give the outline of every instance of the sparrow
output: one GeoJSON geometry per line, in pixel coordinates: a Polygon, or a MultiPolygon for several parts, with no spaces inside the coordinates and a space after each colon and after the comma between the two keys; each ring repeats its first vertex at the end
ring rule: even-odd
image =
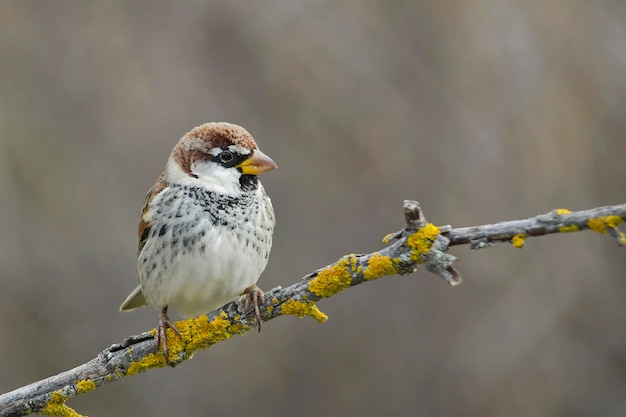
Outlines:
{"type": "Polygon", "coordinates": [[[168,359],[166,331],[169,327],[180,337],[180,332],[168,316],[168,307],[174,308],[185,318],[207,313],[241,296],[244,300],[244,311],[253,305],[259,331],[261,326],[259,303],[264,303],[263,291],[255,285],[267,264],[271,248],[275,218],[271,201],[258,178],[260,174],[277,168],[276,162],[259,150],[254,138],[241,126],[224,122],[202,124],[183,136],[172,150],[162,174],[147,194],[138,228],[137,274],[139,285],[120,306],[120,311],[129,311],[150,304],[160,309],[156,333],[157,342],[168,359]]]}

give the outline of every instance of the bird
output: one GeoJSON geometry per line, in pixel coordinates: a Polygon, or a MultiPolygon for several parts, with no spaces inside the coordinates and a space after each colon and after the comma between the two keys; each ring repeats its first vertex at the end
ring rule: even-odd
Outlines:
{"type": "Polygon", "coordinates": [[[209,122],[193,128],[180,139],[168,157],[164,171],[147,194],[141,214],[138,230],[137,273],[139,284],[120,306],[120,311],[130,311],[150,304],[160,310],[156,331],[157,346],[161,348],[163,355],[168,358],[166,331],[169,327],[180,337],[180,332],[168,315],[168,308],[172,308],[186,318],[204,314],[240,297],[244,300],[244,312],[253,306],[259,332],[261,323],[259,303],[264,304],[264,294],[256,284],[267,264],[271,249],[275,218],[272,203],[258,177],[262,174],[277,168],[276,163],[261,151],[250,133],[241,126],[225,122],[209,122]]]}

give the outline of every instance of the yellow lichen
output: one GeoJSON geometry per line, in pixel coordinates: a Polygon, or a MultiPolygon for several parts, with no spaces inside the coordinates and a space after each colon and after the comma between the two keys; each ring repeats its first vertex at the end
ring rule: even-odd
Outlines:
{"type": "Polygon", "coordinates": [[[282,304],[281,309],[283,314],[289,315],[293,315],[302,318],[306,316],[310,316],[320,323],[324,322],[328,319],[327,315],[320,311],[314,302],[308,301],[289,300],[282,304]]]}
{"type": "Polygon", "coordinates": [[[604,216],[596,218],[590,219],[587,224],[589,228],[599,233],[604,234],[608,233],[607,228],[616,228],[619,224],[623,222],[623,220],[621,217],[614,215],[604,216]]]}
{"type": "Polygon", "coordinates": [[[614,215],[609,215],[591,219],[587,223],[589,228],[599,233],[604,234],[608,233],[608,229],[612,229],[618,232],[618,243],[621,245],[626,245],[626,235],[622,232],[617,231],[617,226],[624,221],[620,216],[614,215]]]}
{"type": "MultiPolygon", "coordinates": [[[[251,327],[247,326],[240,322],[236,322],[238,323],[231,324],[231,325],[228,329],[229,333],[232,335],[242,335],[247,332],[250,328],[251,327]]],[[[269,313],[269,308],[268,311],[269,313]]]]}
{"type": "MultiPolygon", "coordinates": [[[[170,329],[167,330],[167,340],[168,354],[170,358],[174,358],[184,351],[187,357],[191,357],[197,350],[206,348],[217,343],[228,339],[234,335],[244,333],[251,328],[240,322],[231,323],[226,312],[222,312],[216,317],[209,322],[207,315],[202,315],[198,317],[174,323],[180,332],[180,337],[170,329]]],[[[151,368],[162,367],[167,364],[166,358],[160,352],[150,354],[137,361],[131,362],[126,374],[131,375],[141,372],[151,368]]]]}
{"type": "Polygon", "coordinates": [[[65,404],[66,399],[67,401],[67,396],[60,391],[54,391],[51,395],[49,400],[45,407],[40,410],[39,414],[50,416],[75,417],[84,417],[73,409],[65,404]]]}
{"type": "Polygon", "coordinates": [[[78,394],[79,394],[87,392],[96,389],[96,385],[95,382],[90,379],[85,379],[87,380],[82,380],[78,381],[76,388],[77,395],[78,394]]]}
{"type": "Polygon", "coordinates": [[[385,276],[390,275],[397,274],[397,269],[392,260],[389,256],[385,256],[378,253],[374,253],[369,259],[367,268],[363,272],[363,276],[365,280],[370,280],[379,278],[385,276]]]}
{"type": "MultiPolygon", "coordinates": [[[[581,230],[575,225],[571,225],[569,226],[563,226],[559,228],[559,232],[565,233],[568,232],[575,232],[581,230]]],[[[558,208],[560,209],[555,209],[554,212],[555,213],[560,216],[568,215],[572,213],[570,210],[562,208],[558,208]]]]}
{"type": "Polygon", "coordinates": [[[165,358],[161,353],[157,354],[153,353],[146,356],[137,361],[132,361],[126,373],[128,376],[143,372],[151,368],[160,367],[164,367],[167,363],[165,358]]]}
{"type": "Polygon", "coordinates": [[[580,230],[578,226],[576,225],[572,225],[568,226],[563,226],[559,228],[559,232],[565,233],[568,232],[575,232],[580,230]]]}
{"type": "Polygon", "coordinates": [[[352,274],[356,269],[357,261],[355,255],[348,255],[333,265],[321,270],[318,274],[309,284],[308,290],[320,297],[328,297],[337,293],[349,287],[352,280],[352,274]]]}
{"type": "Polygon", "coordinates": [[[523,234],[516,234],[512,239],[512,245],[516,248],[521,248],[524,246],[526,235],[526,234],[521,233],[523,234]]]}
{"type": "Polygon", "coordinates": [[[407,246],[412,249],[411,258],[415,263],[423,263],[422,256],[426,254],[430,249],[433,243],[440,231],[439,227],[429,223],[417,231],[409,236],[407,239],[407,246]]]}
{"type": "Polygon", "coordinates": [[[399,235],[398,234],[397,232],[393,232],[395,233],[390,233],[384,236],[382,240],[383,243],[388,243],[399,235]]]}
{"type": "Polygon", "coordinates": [[[179,328],[183,337],[186,342],[185,348],[188,354],[193,354],[194,351],[205,348],[217,343],[228,339],[235,334],[240,334],[250,329],[240,323],[234,326],[230,321],[226,312],[221,312],[219,316],[208,322],[206,314],[197,318],[184,321],[187,325],[184,329],[179,328]]]}

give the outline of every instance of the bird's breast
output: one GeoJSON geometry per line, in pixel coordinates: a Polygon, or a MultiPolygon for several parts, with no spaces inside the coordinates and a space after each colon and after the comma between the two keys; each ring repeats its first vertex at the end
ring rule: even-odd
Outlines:
{"type": "Polygon", "coordinates": [[[213,195],[208,191],[191,187],[174,187],[168,192],[164,192],[150,210],[149,217],[151,228],[149,236],[138,257],[138,273],[143,292],[149,302],[158,307],[171,306],[187,317],[211,311],[239,295],[249,286],[255,284],[266,265],[271,248],[274,219],[271,204],[264,194],[239,197],[213,195]]]}

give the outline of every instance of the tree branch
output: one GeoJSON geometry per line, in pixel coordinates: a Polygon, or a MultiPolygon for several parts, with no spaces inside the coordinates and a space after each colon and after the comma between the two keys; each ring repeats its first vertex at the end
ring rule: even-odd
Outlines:
{"type": "MultiPolygon", "coordinates": [[[[413,273],[422,262],[429,271],[438,275],[452,285],[461,283],[461,276],[452,266],[455,257],[446,252],[449,246],[469,244],[472,249],[486,248],[495,242],[510,242],[516,247],[522,247],[527,237],[589,229],[612,236],[620,246],[626,244],[626,235],[618,230],[617,226],[626,220],[626,204],[610,206],[575,212],[559,209],[523,220],[509,221],[479,226],[453,229],[449,226],[438,227],[427,222],[417,201],[404,201],[406,227],[383,238],[384,243],[395,241],[379,251],[368,254],[349,254],[332,264],[317,270],[287,288],[275,288],[265,294],[266,303],[262,313],[262,320],[267,321],[282,315],[310,316],[322,323],[328,318],[317,307],[314,302],[334,295],[347,288],[388,275],[413,273]]],[[[76,412],[65,404],[69,397],[96,389],[99,386],[148,369],[167,365],[174,366],[190,358],[196,351],[228,339],[234,335],[244,334],[254,326],[254,317],[248,318],[240,302],[232,302],[209,314],[175,323],[181,333],[180,338],[169,329],[167,336],[170,353],[169,361],[160,353],[154,336],[155,330],[130,337],[105,349],[90,361],[73,369],[23,387],[0,396],[0,417],[22,416],[35,412],[48,415],[79,416],[76,412]]]]}

